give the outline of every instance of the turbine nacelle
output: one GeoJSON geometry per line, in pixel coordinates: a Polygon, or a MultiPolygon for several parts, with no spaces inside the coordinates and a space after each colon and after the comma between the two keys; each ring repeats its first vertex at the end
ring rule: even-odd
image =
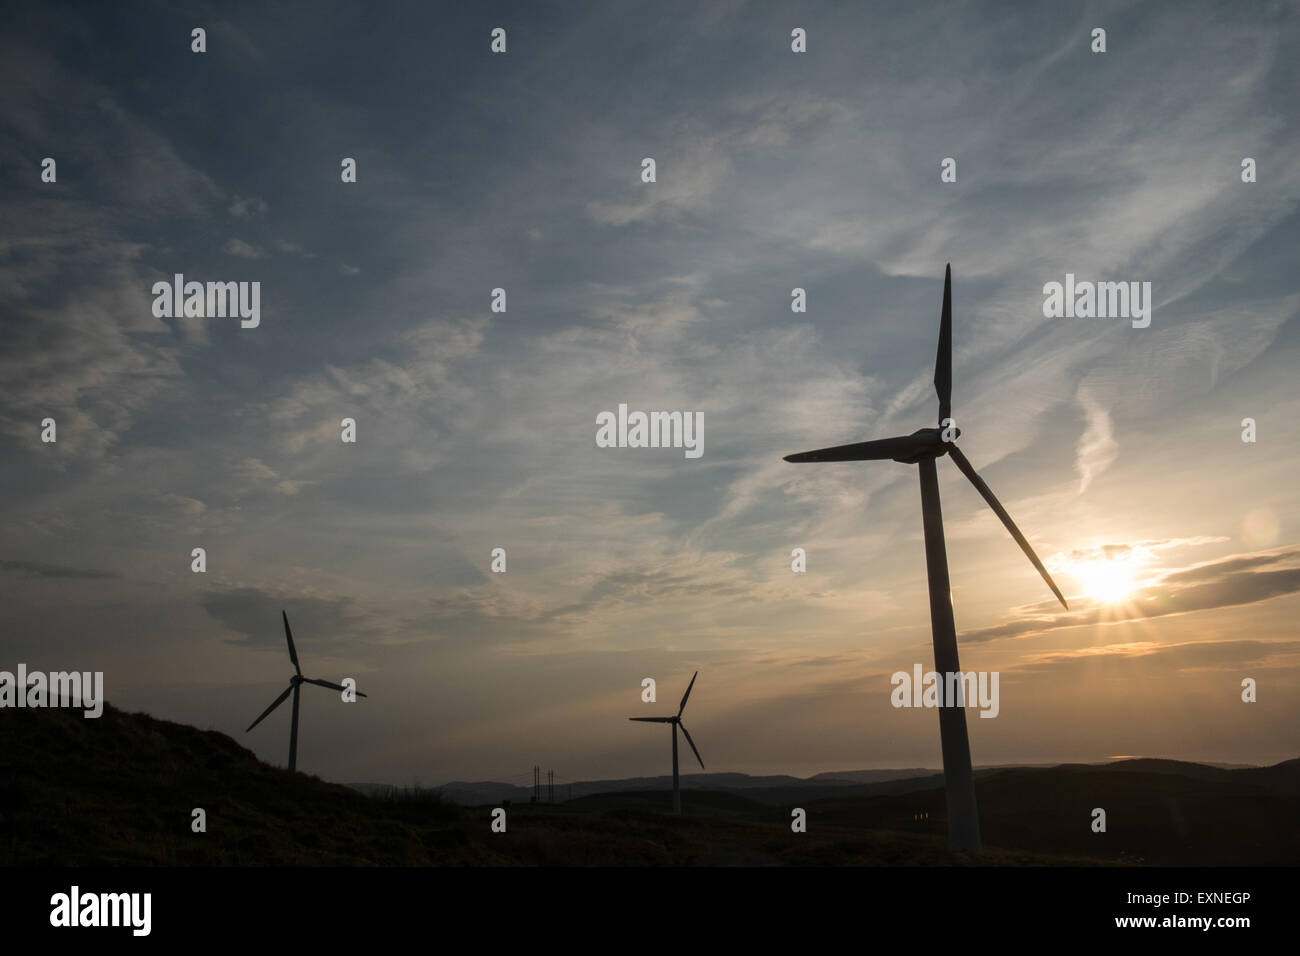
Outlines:
{"type": "MultiPolygon", "coordinates": [[[[940,457],[948,453],[951,441],[943,439],[944,429],[932,427],[918,429],[906,438],[913,442],[915,447],[903,450],[891,459],[903,463],[914,464],[924,459],[932,459],[940,457]]],[[[962,434],[955,426],[951,429],[954,440],[962,434]]]]}

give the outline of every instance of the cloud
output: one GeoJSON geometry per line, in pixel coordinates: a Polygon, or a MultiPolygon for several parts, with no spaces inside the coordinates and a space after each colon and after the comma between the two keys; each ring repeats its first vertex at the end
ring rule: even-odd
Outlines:
{"type": "Polygon", "coordinates": [[[1141,540],[1118,544],[1104,544],[1097,547],[1074,549],[1067,553],[1052,556],[1046,563],[1050,570],[1064,570],[1074,563],[1097,560],[1120,560],[1138,557],[1145,561],[1157,552],[1177,548],[1195,547],[1225,543],[1232,539],[1222,536],[1193,536],[1173,538],[1141,540]]]}
{"type": "Polygon", "coordinates": [[[187,514],[194,515],[202,514],[206,509],[205,503],[196,499],[179,495],[170,493],[163,496],[163,500],[187,514]]]}
{"type": "Polygon", "coordinates": [[[260,259],[266,257],[263,248],[248,243],[236,238],[230,238],[223,247],[226,253],[237,257],[251,259],[260,259]]]}
{"type": "Polygon", "coordinates": [[[283,239],[278,239],[273,243],[276,251],[286,254],[290,254],[297,255],[304,259],[311,259],[316,258],[316,255],[305,250],[305,248],[299,244],[283,239]]]}
{"type": "Polygon", "coordinates": [[[749,153],[778,150],[798,136],[834,120],[841,120],[853,114],[847,107],[835,101],[804,95],[747,96],[732,102],[726,128],[715,132],[686,131],[667,141],[663,148],[655,151],[656,182],[641,182],[641,157],[627,158],[628,198],[621,201],[589,201],[585,206],[588,217],[599,223],[618,227],[659,220],[683,225],[708,214],[714,196],[734,174],[736,159],[749,153]]]}
{"type": "Polygon", "coordinates": [[[401,629],[404,633],[420,635],[420,639],[463,648],[478,649],[501,645],[524,645],[546,641],[552,631],[539,618],[540,604],[524,595],[503,593],[496,589],[482,590],[458,588],[428,600],[424,611],[406,619],[401,629]]]}
{"type": "Polygon", "coordinates": [[[89,580],[114,579],[120,577],[116,572],[76,568],[39,562],[22,560],[0,560],[0,569],[30,576],[75,580],[89,580]]]}
{"type": "Polygon", "coordinates": [[[200,606],[213,618],[240,636],[229,643],[260,649],[279,649],[288,654],[281,616],[281,610],[287,612],[299,655],[332,654],[352,649],[377,638],[378,632],[368,621],[367,615],[350,596],[323,597],[282,594],[254,587],[241,587],[208,592],[201,597],[200,606]]]}
{"type": "Polygon", "coordinates": [[[237,466],[238,471],[248,477],[256,479],[269,479],[273,480],[279,477],[277,473],[259,459],[253,458],[245,458],[237,466]]]}
{"type": "MultiPolygon", "coordinates": [[[[471,433],[485,403],[473,403],[474,391],[471,363],[484,342],[489,319],[482,317],[464,320],[424,320],[387,337],[382,344],[385,357],[372,357],[351,365],[330,365],[299,377],[284,394],[257,404],[255,412],[271,425],[275,448],[294,456],[327,441],[339,442],[339,421],[346,415],[357,418],[359,430],[373,420],[406,421],[405,429],[421,428],[430,408],[441,412],[438,428],[471,433]]],[[[409,444],[397,441],[404,429],[368,433],[367,443],[391,434],[394,453],[414,462],[418,457],[409,444]]]]}
{"type": "Polygon", "coordinates": [[[697,602],[705,601],[720,606],[732,599],[752,593],[753,584],[748,575],[734,567],[736,555],[721,553],[706,554],[682,553],[656,561],[641,561],[639,566],[597,575],[585,589],[580,599],[572,603],[551,607],[542,617],[551,620],[591,615],[598,611],[603,614],[621,614],[649,605],[674,605],[684,609],[697,602]]]}
{"type": "Polygon", "coordinates": [[[37,433],[32,426],[48,416],[57,420],[58,443],[46,447],[56,461],[102,457],[130,427],[136,416],[180,383],[183,376],[179,356],[181,345],[151,313],[147,281],[137,268],[140,245],[113,237],[113,226],[95,213],[69,209],[43,215],[21,213],[17,218],[31,223],[24,238],[10,247],[12,267],[0,270],[0,283],[7,285],[11,312],[0,328],[0,431],[30,441],[37,433]],[[79,283],[64,282],[54,261],[77,260],[79,283]]]}
{"type": "Polygon", "coordinates": [[[268,207],[265,201],[258,197],[251,197],[243,198],[236,196],[228,208],[229,214],[236,218],[245,219],[250,219],[262,216],[266,213],[268,207]]]}
{"type": "Polygon", "coordinates": [[[284,495],[296,495],[302,488],[317,483],[313,480],[294,480],[286,479],[257,458],[247,458],[240,461],[236,466],[236,473],[243,477],[255,481],[269,481],[274,482],[274,487],[277,492],[284,495]]]}
{"type": "Polygon", "coordinates": [[[173,390],[182,373],[178,358],[186,332],[174,335],[151,314],[148,275],[153,271],[141,264],[161,235],[146,228],[133,234],[140,224],[181,223],[206,212],[221,193],[206,174],[184,162],[169,139],[123,106],[115,91],[7,34],[0,42],[0,88],[6,91],[0,106],[6,131],[0,151],[0,165],[27,165],[26,155],[46,155],[47,143],[76,141],[84,157],[111,157],[111,162],[80,161],[61,153],[58,193],[9,192],[0,207],[8,228],[0,246],[0,291],[7,302],[7,320],[0,324],[0,431],[20,437],[31,434],[30,423],[49,415],[58,421],[59,442],[48,449],[57,469],[104,456],[156,398],[173,390]]]}
{"type": "Polygon", "coordinates": [[[226,20],[214,20],[207,25],[209,36],[209,49],[218,46],[235,51],[258,66],[265,65],[266,55],[245,33],[226,20]]]}
{"type": "Polygon", "coordinates": [[[1144,642],[1119,643],[1030,655],[1013,669],[1015,674],[1043,675],[1113,663],[1121,665],[1130,679],[1140,679],[1143,674],[1168,675],[1193,670],[1239,670],[1244,667],[1293,666],[1300,661],[1300,641],[1283,639],[1271,640],[1244,640],[1164,643],[1144,642]]]}
{"type": "Polygon", "coordinates": [[[1118,455],[1118,446],[1113,437],[1113,429],[1110,415],[1093,397],[1089,392],[1081,388],[1077,395],[1077,399],[1084,412],[1087,422],[1086,427],[1078,443],[1076,467],[1080,475],[1079,494],[1086,492],[1091,482],[1111,465],[1118,455]]]}

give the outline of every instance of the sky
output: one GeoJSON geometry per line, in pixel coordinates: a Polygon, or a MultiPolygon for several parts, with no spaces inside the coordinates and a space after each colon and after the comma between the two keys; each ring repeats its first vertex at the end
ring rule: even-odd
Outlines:
{"type": "Polygon", "coordinates": [[[1001,675],[998,717],[967,716],[976,765],[1147,757],[1266,764],[1300,756],[1300,394],[1300,130],[1295,122],[1300,10],[1288,3],[874,4],[823,3],[219,4],[5,5],[0,66],[0,669],[102,671],[110,704],[227,733],[273,764],[287,762],[288,707],[244,733],[292,675],[279,618],[287,610],[307,676],[357,680],[361,702],[310,686],[303,692],[299,768],[332,780],[406,784],[522,777],[537,763],[564,781],[668,773],[667,732],[625,718],[670,713],[696,670],[686,722],[710,771],[805,774],[845,769],[941,766],[936,713],[890,706],[891,674],[933,664],[916,468],[896,462],[790,465],[782,455],[934,426],[933,369],[945,264],[953,268],[954,411],[964,452],[1011,513],[1070,601],[1065,612],[960,471],[937,462],[962,667],[1001,675]],[[1044,284],[1077,279],[1152,283],[1152,322],[1044,316],[1044,284]],[[154,316],[152,286],[178,273],[198,281],[260,281],[260,320],[154,316]],[[629,409],[703,413],[703,450],[597,447],[597,414],[629,409]],[[657,681],[658,702],[641,701],[643,678],[657,681]],[[206,53],[191,52],[192,28],[206,30],[206,53]],[[490,571],[493,548],[506,550],[506,573],[490,571]]]}

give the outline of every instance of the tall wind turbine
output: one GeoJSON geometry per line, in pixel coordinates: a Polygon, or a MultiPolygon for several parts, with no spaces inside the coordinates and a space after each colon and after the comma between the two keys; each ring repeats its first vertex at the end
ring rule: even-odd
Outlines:
{"type": "MultiPolygon", "coordinates": [[[[952,366],[951,357],[951,267],[947,265],[934,382],[939,401],[938,428],[921,428],[909,435],[875,440],[785,456],[785,462],[829,462],[887,460],[919,465],[923,522],[936,672],[942,675],[960,672],[935,459],[948,454],[996,514],[1064,607],[1069,608],[1062,594],[1015,523],[954,442],[943,438],[943,430],[951,427],[953,439],[961,434],[951,417],[952,366]]],[[[950,847],[977,851],[981,845],[965,710],[948,701],[939,711],[950,847]]]]}
{"type": "Polygon", "coordinates": [[[663,723],[671,724],[673,728],[672,743],[673,791],[673,812],[681,814],[679,780],[677,731],[679,727],[703,769],[703,761],[690,735],[681,720],[681,716],[699,671],[694,674],[682,699],[676,716],[665,717],[630,717],[632,721],[663,723]]]}
{"type": "MultiPolygon", "coordinates": [[[[299,715],[299,702],[300,686],[305,683],[313,684],[342,692],[348,690],[343,686],[322,680],[305,678],[302,674],[286,613],[282,610],[284,628],[290,658],[297,673],[290,678],[289,687],[247,728],[246,733],[250,731],[280,705],[292,693],[293,701],[288,769],[292,772],[296,770],[296,761],[299,715]]],[[[355,695],[362,697],[368,696],[358,691],[355,695]]]]}

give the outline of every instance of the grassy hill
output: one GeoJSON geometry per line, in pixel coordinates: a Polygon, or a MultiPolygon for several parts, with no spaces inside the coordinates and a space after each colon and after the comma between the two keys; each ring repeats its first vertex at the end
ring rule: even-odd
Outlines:
{"type": "Polygon", "coordinates": [[[402,804],[375,802],[347,788],[268,766],[223,734],[121,711],[107,705],[101,718],[87,721],[77,710],[7,710],[0,713],[0,865],[134,865],[379,864],[482,863],[462,834],[434,826],[402,804]],[[191,811],[198,806],[207,812],[207,833],[191,832],[191,811]]]}
{"type": "Polygon", "coordinates": [[[779,806],[772,791],[683,790],[684,818],[670,816],[671,795],[666,789],[594,794],[555,806],[511,805],[505,835],[490,832],[490,807],[457,807],[433,791],[393,790],[382,798],[269,766],[225,735],[110,708],[96,721],[67,710],[0,710],[0,865],[387,865],[1038,865],[1141,862],[1300,863],[1298,762],[1239,771],[1200,767],[1181,774],[1166,768],[1061,767],[1009,770],[980,774],[977,788],[987,852],[973,855],[946,850],[943,789],[862,794],[858,786],[822,788],[779,806]],[[1088,824],[1093,806],[1107,808],[1108,834],[1091,834],[1088,824]],[[792,834],[789,811],[798,805],[808,813],[808,833],[792,834]],[[191,832],[191,811],[206,810],[207,832],[191,832]]]}

